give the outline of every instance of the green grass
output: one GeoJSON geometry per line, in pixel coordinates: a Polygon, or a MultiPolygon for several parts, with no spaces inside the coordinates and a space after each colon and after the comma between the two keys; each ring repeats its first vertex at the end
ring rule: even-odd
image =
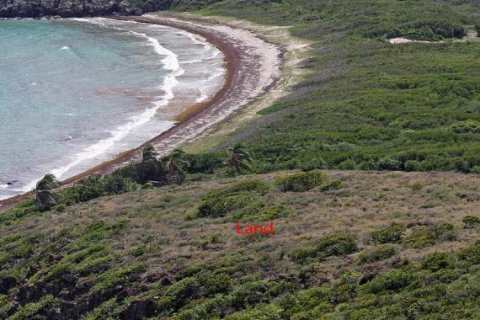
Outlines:
{"type": "Polygon", "coordinates": [[[231,15],[260,23],[291,26],[292,33],[314,43],[302,67],[310,73],[289,95],[260,112],[261,117],[228,138],[227,146],[242,137],[254,157],[257,173],[300,168],[307,172],[279,172],[226,179],[219,170],[225,145],[216,146],[212,155],[189,156],[192,163],[188,184],[145,189],[121,179],[89,180],[64,193],[67,202],[49,211],[36,213],[30,200],[0,215],[0,317],[16,319],[54,318],[59,312],[69,319],[115,319],[132,317],[168,319],[480,319],[480,246],[475,212],[479,204],[479,178],[471,175],[409,173],[321,172],[311,170],[325,168],[379,170],[480,172],[480,86],[478,82],[480,41],[460,42],[455,39],[479,21],[474,0],[441,1],[359,0],[232,0],[216,1],[184,0],[173,3],[176,10],[198,10],[203,14],[231,15]],[[240,221],[250,223],[275,221],[276,234],[258,237],[236,236],[234,222],[240,221]],[[392,45],[385,40],[396,35],[443,43],[392,45]]]}
{"type": "Polygon", "coordinates": [[[407,317],[456,318],[476,319],[480,314],[477,283],[480,278],[480,245],[477,241],[479,228],[464,228],[465,221],[475,224],[477,220],[466,214],[479,206],[479,177],[449,174],[442,175],[350,172],[322,172],[322,181],[341,181],[341,188],[324,190],[320,186],[301,192],[284,192],[275,185],[279,178],[305,176],[297,171],[238,177],[217,178],[152,189],[143,189],[68,206],[61,212],[54,209],[35,215],[25,215],[0,226],[0,317],[18,319],[53,318],[59,313],[70,319],[126,318],[135,314],[142,318],[165,319],[339,319],[368,319],[375,318],[402,319],[407,317]],[[247,202],[248,211],[226,210],[219,216],[197,216],[189,220],[188,215],[204,206],[205,202],[222,203],[233,195],[251,196],[264,206],[256,208],[247,202]],[[248,223],[261,223],[266,220],[275,222],[275,234],[254,237],[235,235],[235,223],[239,218],[248,223]],[[414,187],[420,180],[423,188],[414,187]],[[438,204],[425,208],[425,203],[438,204]]]}
{"type": "Polygon", "coordinates": [[[295,87],[293,93],[260,112],[262,117],[232,135],[231,141],[238,141],[240,136],[252,152],[253,157],[258,161],[257,172],[299,168],[334,168],[339,169],[470,172],[480,165],[480,133],[474,129],[480,118],[480,88],[477,77],[480,71],[477,63],[480,41],[471,41],[466,43],[449,40],[463,35],[460,30],[477,22],[479,16],[473,8],[475,1],[332,1],[313,0],[267,1],[246,0],[242,1],[224,1],[210,6],[199,13],[228,15],[268,24],[290,25],[294,35],[306,38],[314,43],[308,59],[302,64],[310,73],[305,80],[295,87]],[[383,40],[394,35],[432,41],[448,39],[443,44],[420,44],[392,45],[383,40]]]}

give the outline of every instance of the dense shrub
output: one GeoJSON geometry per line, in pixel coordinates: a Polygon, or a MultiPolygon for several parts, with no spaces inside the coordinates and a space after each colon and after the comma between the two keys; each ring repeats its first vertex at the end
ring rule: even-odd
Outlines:
{"type": "Polygon", "coordinates": [[[450,241],[456,239],[456,233],[455,229],[453,225],[448,223],[437,223],[429,227],[421,227],[414,230],[411,235],[405,238],[404,241],[405,246],[412,248],[422,248],[433,245],[440,242],[446,241],[450,241]]]}
{"type": "Polygon", "coordinates": [[[466,34],[463,26],[459,24],[452,23],[444,21],[427,21],[425,22],[418,22],[411,24],[404,25],[395,30],[388,32],[387,37],[391,38],[396,37],[407,37],[411,39],[419,40],[423,40],[436,41],[451,38],[463,38],[466,34]]]}
{"type": "Polygon", "coordinates": [[[446,253],[444,253],[436,252],[424,258],[420,263],[421,270],[422,269],[424,269],[429,270],[435,272],[444,269],[446,269],[453,266],[455,262],[454,256],[450,254],[446,253]]]}
{"type": "Polygon", "coordinates": [[[476,24],[475,26],[475,30],[477,33],[477,37],[480,37],[480,24],[476,24]]]}
{"type": "Polygon", "coordinates": [[[224,318],[227,320],[248,320],[252,319],[271,320],[282,320],[282,313],[283,309],[277,305],[269,304],[259,304],[254,308],[232,314],[224,318]]]}
{"type": "Polygon", "coordinates": [[[382,170],[380,171],[387,170],[393,171],[397,170],[401,170],[401,162],[397,160],[390,157],[379,159],[376,165],[377,170],[382,170]]]}
{"type": "Polygon", "coordinates": [[[44,296],[39,300],[25,305],[20,307],[15,314],[10,319],[15,320],[30,319],[36,319],[38,314],[49,314],[53,315],[55,312],[55,308],[57,308],[60,303],[60,300],[52,295],[49,294],[44,296]]]}
{"type": "Polygon", "coordinates": [[[322,259],[329,256],[338,256],[347,255],[357,251],[356,239],[353,235],[341,233],[325,237],[320,239],[313,244],[309,245],[304,245],[289,252],[289,257],[296,262],[302,262],[309,258],[315,258],[322,259]]]}
{"type": "Polygon", "coordinates": [[[103,193],[101,181],[101,176],[91,176],[77,183],[63,192],[64,198],[67,203],[73,203],[84,202],[100,197],[103,193]]]}
{"type": "Polygon", "coordinates": [[[219,194],[229,194],[239,192],[254,192],[262,195],[266,193],[270,190],[270,186],[265,182],[261,180],[248,179],[239,182],[227,188],[216,191],[219,194]]]}
{"type": "Polygon", "coordinates": [[[307,191],[313,188],[321,185],[327,181],[328,179],[325,174],[319,171],[311,171],[307,172],[298,173],[288,176],[277,179],[276,182],[282,192],[292,191],[293,192],[302,192],[307,191]]]}
{"type": "Polygon", "coordinates": [[[217,169],[222,168],[225,155],[218,153],[203,153],[199,154],[187,154],[184,159],[189,162],[189,167],[188,165],[187,171],[192,174],[197,173],[213,173],[217,169]]]}
{"type": "Polygon", "coordinates": [[[256,195],[245,192],[238,192],[238,193],[215,196],[208,197],[202,201],[198,209],[197,217],[209,217],[214,218],[223,217],[230,213],[235,213],[238,215],[241,211],[243,214],[243,210],[248,211],[248,207],[249,208],[255,209],[263,206],[260,200],[256,195]]]}
{"type": "Polygon", "coordinates": [[[276,284],[275,282],[265,281],[252,281],[241,285],[237,285],[231,293],[232,300],[232,306],[237,309],[244,308],[242,307],[255,305],[260,303],[264,303],[268,302],[271,297],[272,289],[276,284]]]}
{"type": "Polygon", "coordinates": [[[458,122],[451,125],[450,128],[453,132],[458,133],[480,133],[480,121],[468,120],[466,121],[458,122]]]}
{"type": "Polygon", "coordinates": [[[386,259],[391,257],[395,255],[396,251],[396,247],[394,245],[386,244],[380,246],[365,250],[361,252],[358,258],[361,264],[374,262],[377,261],[386,259]]]}
{"type": "Polygon", "coordinates": [[[131,180],[117,175],[108,175],[104,177],[92,176],[84,179],[70,187],[63,190],[61,193],[63,200],[66,204],[78,203],[79,202],[84,202],[106,195],[119,194],[135,190],[138,185],[131,180]]]}
{"type": "Polygon", "coordinates": [[[476,216],[465,216],[462,220],[465,225],[465,228],[472,228],[476,226],[480,226],[480,218],[476,216]]]}
{"type": "Polygon", "coordinates": [[[120,194],[132,191],[137,189],[138,185],[134,181],[127,179],[114,175],[108,175],[103,178],[102,181],[103,192],[110,195],[115,194],[120,194]]]}
{"type": "Polygon", "coordinates": [[[196,275],[196,277],[200,285],[201,290],[205,296],[211,296],[218,293],[224,293],[229,291],[233,283],[231,278],[227,273],[202,272],[196,275]]]}
{"type": "Polygon", "coordinates": [[[234,216],[235,219],[240,219],[243,215],[250,214],[255,214],[259,212],[264,205],[261,199],[258,195],[264,195],[270,188],[268,184],[259,180],[245,180],[231,186],[211,191],[204,196],[198,208],[197,217],[223,217],[230,213],[234,216]]]}
{"type": "Polygon", "coordinates": [[[197,292],[199,288],[199,284],[197,280],[192,277],[188,277],[190,278],[185,278],[171,285],[167,288],[162,296],[158,299],[157,306],[158,310],[165,310],[172,309],[177,310],[183,305],[191,299],[195,292],[197,292]]]}
{"type": "Polygon", "coordinates": [[[476,241],[475,243],[464,249],[459,253],[459,258],[470,263],[470,264],[475,265],[480,264],[480,241],[476,241]]]}
{"type": "Polygon", "coordinates": [[[398,224],[394,224],[394,225],[387,227],[387,228],[372,232],[371,235],[372,240],[377,243],[391,243],[389,242],[395,243],[400,241],[406,229],[404,225],[398,224]]]}
{"type": "Polygon", "coordinates": [[[393,271],[377,277],[363,286],[362,290],[366,293],[371,293],[376,294],[387,291],[398,291],[409,285],[412,279],[411,275],[409,273],[402,271],[393,271]]]}
{"type": "Polygon", "coordinates": [[[150,181],[155,181],[159,183],[167,184],[167,173],[164,167],[160,161],[144,161],[142,162],[134,162],[120,168],[113,172],[113,175],[121,176],[121,177],[130,179],[138,183],[143,184],[150,181]]]}
{"type": "Polygon", "coordinates": [[[268,206],[262,210],[258,216],[259,221],[260,220],[264,220],[264,221],[277,219],[287,217],[291,215],[292,213],[292,209],[286,206],[282,205],[274,205],[272,206],[268,206]]]}

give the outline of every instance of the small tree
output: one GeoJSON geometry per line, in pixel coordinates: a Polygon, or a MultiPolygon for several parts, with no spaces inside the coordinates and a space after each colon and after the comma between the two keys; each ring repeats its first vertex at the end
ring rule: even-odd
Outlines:
{"type": "Polygon", "coordinates": [[[475,29],[477,33],[477,37],[480,37],[480,24],[476,24],[475,27],[475,29]]]}
{"type": "Polygon", "coordinates": [[[142,157],[142,162],[153,161],[157,160],[157,157],[158,155],[155,149],[152,144],[148,144],[143,148],[142,157]]]}
{"type": "Polygon", "coordinates": [[[163,159],[164,167],[166,171],[167,175],[167,181],[170,185],[170,183],[182,184],[186,178],[186,174],[184,168],[188,166],[189,162],[185,160],[185,152],[180,149],[174,149],[168,156],[163,159]]]}
{"type": "Polygon", "coordinates": [[[45,211],[50,209],[54,206],[58,204],[58,194],[52,191],[54,188],[58,187],[59,184],[54,175],[49,173],[44,176],[41,180],[37,182],[36,186],[35,195],[36,193],[35,200],[35,204],[38,211],[45,211]]]}
{"type": "Polygon", "coordinates": [[[233,147],[227,149],[228,155],[224,163],[227,167],[227,174],[233,176],[237,174],[240,174],[245,171],[252,171],[250,164],[252,163],[252,159],[249,153],[243,144],[238,144],[233,147]]]}

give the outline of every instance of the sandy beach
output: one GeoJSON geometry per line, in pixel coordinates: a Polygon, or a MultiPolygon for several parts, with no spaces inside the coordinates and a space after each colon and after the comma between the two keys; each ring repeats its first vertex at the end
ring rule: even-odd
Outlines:
{"type": "MultiPolygon", "coordinates": [[[[61,185],[66,186],[93,174],[106,174],[125,164],[138,159],[145,144],[153,144],[160,154],[166,154],[185,143],[194,141],[216,126],[227,120],[249,103],[257,99],[267,92],[278,80],[281,74],[283,62],[283,58],[286,48],[268,42],[251,31],[222,24],[211,23],[205,20],[177,18],[164,12],[160,14],[151,14],[138,17],[114,17],[115,19],[136,21],[140,23],[157,24],[169,26],[200,35],[224,53],[227,72],[224,86],[209,101],[191,106],[176,117],[178,121],[175,126],[134,149],[121,153],[114,158],[80,174],[63,181],[61,185]]],[[[0,201],[0,210],[4,210],[19,202],[31,196],[32,192],[24,194],[0,201]]]]}

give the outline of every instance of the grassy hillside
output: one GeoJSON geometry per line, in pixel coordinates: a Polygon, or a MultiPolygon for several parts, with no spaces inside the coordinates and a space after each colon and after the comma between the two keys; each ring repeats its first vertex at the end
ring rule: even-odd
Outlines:
{"type": "MultiPolygon", "coordinates": [[[[478,177],[453,174],[332,172],[317,176],[314,188],[302,192],[282,191],[293,185],[284,178],[296,174],[292,172],[278,172],[273,174],[211,179],[152,190],[140,190],[122,195],[102,198],[56,211],[33,213],[2,221],[0,225],[0,317],[14,319],[136,319],[149,317],[159,319],[399,319],[477,319],[480,315],[478,287],[480,255],[479,230],[480,181],[478,177]],[[264,224],[274,221],[275,235],[236,235],[236,221],[264,224]]],[[[296,182],[296,190],[305,184],[296,182]]]]}
{"type": "Polygon", "coordinates": [[[480,42],[475,36],[474,25],[479,23],[478,1],[426,1],[366,0],[352,1],[296,0],[270,1],[248,0],[238,1],[226,0],[210,6],[199,13],[208,14],[231,15],[261,23],[290,26],[294,35],[306,38],[314,42],[309,58],[302,65],[311,73],[290,95],[261,112],[263,117],[232,136],[227,144],[246,140],[256,159],[261,159],[258,171],[300,168],[329,168],[370,170],[443,171],[480,172],[480,166],[480,87],[478,82],[480,42]],[[414,44],[392,45],[385,39],[401,36],[419,40],[444,41],[436,44],[414,44]],[[465,42],[457,41],[465,34],[470,34],[471,41],[465,42]]]}
{"type": "MultiPolygon", "coordinates": [[[[291,26],[291,33],[315,43],[302,65],[309,75],[286,97],[263,111],[258,119],[230,135],[226,142],[213,148],[211,154],[169,156],[161,160],[150,160],[129,166],[106,178],[92,177],[62,192],[61,203],[40,213],[31,200],[0,214],[0,318],[19,319],[296,319],[480,319],[480,244],[478,240],[480,229],[480,177],[480,120],[479,43],[475,33],[479,25],[478,1],[312,0],[178,0],[171,3],[172,10],[198,10],[200,14],[233,16],[261,23],[291,26]],[[244,142],[253,155],[255,174],[227,178],[223,166],[226,146],[244,142]],[[244,231],[248,224],[275,225],[274,235],[237,235],[237,221],[244,231]],[[473,174],[420,172],[316,171],[326,169],[429,171],[459,171],[473,174]],[[439,42],[392,45],[385,40],[394,37],[439,42]],[[181,167],[184,160],[188,160],[186,181],[181,167]],[[303,173],[289,169],[312,170],[303,173]]],[[[52,200],[49,181],[42,192],[47,208],[52,200]]],[[[153,158],[154,149],[143,156],[153,158]]]]}

